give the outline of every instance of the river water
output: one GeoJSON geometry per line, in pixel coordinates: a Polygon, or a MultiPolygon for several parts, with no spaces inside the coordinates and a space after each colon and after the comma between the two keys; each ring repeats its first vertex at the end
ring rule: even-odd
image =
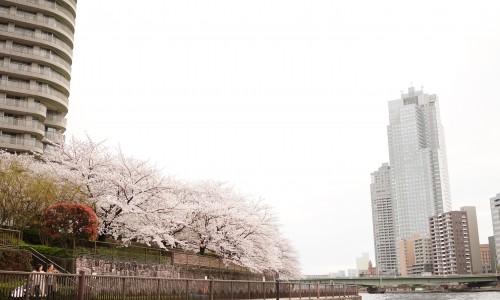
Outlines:
{"type": "Polygon", "coordinates": [[[395,293],[375,294],[360,293],[362,300],[414,300],[412,299],[421,300],[500,300],[500,292],[489,292],[485,291],[485,292],[454,293],[411,293],[399,294],[395,293]]]}

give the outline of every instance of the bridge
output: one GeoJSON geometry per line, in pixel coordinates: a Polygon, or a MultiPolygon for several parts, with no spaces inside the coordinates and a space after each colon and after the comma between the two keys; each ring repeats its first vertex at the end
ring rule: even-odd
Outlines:
{"type": "Polygon", "coordinates": [[[500,276],[493,274],[480,274],[478,275],[458,275],[436,276],[411,276],[413,277],[401,276],[392,277],[386,276],[351,277],[325,278],[312,278],[300,280],[301,282],[318,283],[350,284],[354,285],[372,287],[378,287],[402,285],[429,285],[452,284],[456,283],[463,284],[468,284],[472,286],[484,286],[499,282],[500,276]]]}

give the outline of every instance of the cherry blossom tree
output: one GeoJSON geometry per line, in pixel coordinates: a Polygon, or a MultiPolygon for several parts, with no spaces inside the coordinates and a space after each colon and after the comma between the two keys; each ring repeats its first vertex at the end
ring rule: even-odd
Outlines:
{"type": "Polygon", "coordinates": [[[124,154],[121,149],[108,148],[103,142],[95,142],[90,138],[82,140],[72,139],[66,144],[52,147],[45,152],[40,161],[28,156],[15,156],[0,152],[0,173],[3,162],[15,161],[33,170],[33,174],[55,178],[59,185],[67,184],[66,194],[59,192],[58,200],[65,194],[74,202],[88,203],[96,212],[99,220],[99,233],[119,238],[126,243],[132,240],[165,248],[175,247],[202,254],[208,251],[218,254],[226,263],[236,263],[255,272],[267,272],[278,276],[292,278],[299,273],[298,257],[290,242],[280,234],[277,214],[263,200],[242,194],[227,184],[212,180],[195,182],[183,181],[167,176],[153,164],[124,154]]]}

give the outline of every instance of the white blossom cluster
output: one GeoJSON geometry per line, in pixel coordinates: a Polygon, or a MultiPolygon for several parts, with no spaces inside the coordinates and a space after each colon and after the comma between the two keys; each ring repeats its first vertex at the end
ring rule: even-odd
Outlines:
{"type": "Polygon", "coordinates": [[[103,142],[97,143],[88,138],[84,140],[73,139],[64,145],[49,147],[41,158],[35,159],[30,156],[16,156],[0,151],[0,159],[19,160],[39,172],[56,176],[60,182],[71,183],[80,186],[80,191],[95,209],[99,219],[99,233],[112,236],[126,242],[135,241],[164,248],[177,248],[199,252],[208,251],[218,254],[225,263],[233,262],[255,272],[267,272],[277,275],[281,278],[295,278],[299,276],[299,266],[297,254],[291,243],[280,234],[278,220],[273,210],[260,199],[242,195],[226,184],[210,180],[199,182],[187,182],[163,175],[161,171],[149,162],[126,156],[120,149],[116,150],[105,146],[103,142]]]}

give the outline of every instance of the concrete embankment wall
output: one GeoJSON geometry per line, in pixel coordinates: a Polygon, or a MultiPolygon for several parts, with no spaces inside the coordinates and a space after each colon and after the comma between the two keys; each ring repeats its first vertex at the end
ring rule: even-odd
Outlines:
{"type": "Polygon", "coordinates": [[[193,267],[180,265],[160,264],[147,264],[135,262],[118,261],[94,259],[79,258],[75,260],[76,273],[82,270],[87,274],[100,275],[132,276],[151,277],[178,278],[183,278],[202,279],[207,278],[231,280],[262,280],[262,275],[258,275],[247,273],[229,270],[213,268],[193,267]]]}

